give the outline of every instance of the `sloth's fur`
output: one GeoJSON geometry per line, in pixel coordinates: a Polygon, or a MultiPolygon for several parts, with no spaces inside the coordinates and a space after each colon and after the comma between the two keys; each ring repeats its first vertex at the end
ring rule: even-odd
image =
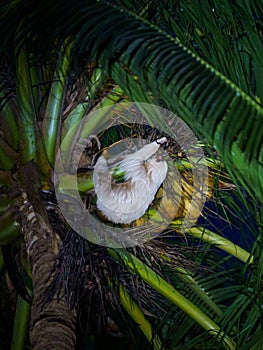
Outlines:
{"type": "Polygon", "coordinates": [[[114,180],[112,166],[110,166],[104,156],[99,157],[94,169],[93,178],[97,200],[97,206],[104,216],[114,223],[128,224],[141,217],[146,211],[150,204],[153,200],[157,191],[165,179],[167,174],[168,168],[166,161],[157,154],[158,148],[168,140],[164,137],[146,145],[137,151],[131,154],[121,157],[117,156],[115,166],[119,166],[119,171],[124,172],[124,182],[118,183],[114,180]]]}

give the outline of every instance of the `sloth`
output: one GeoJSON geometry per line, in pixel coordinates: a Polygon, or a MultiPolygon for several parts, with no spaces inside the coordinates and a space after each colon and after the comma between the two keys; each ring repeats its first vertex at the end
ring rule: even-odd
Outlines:
{"type": "Polygon", "coordinates": [[[115,157],[107,161],[103,155],[99,157],[94,168],[93,179],[95,192],[97,196],[97,207],[109,221],[119,224],[128,224],[142,217],[153,200],[159,188],[167,176],[168,168],[167,164],[162,155],[157,152],[161,145],[167,144],[167,139],[164,137],[146,145],[132,154],[115,156],[115,157]],[[116,180],[116,169],[122,176],[122,181],[116,180]]]}

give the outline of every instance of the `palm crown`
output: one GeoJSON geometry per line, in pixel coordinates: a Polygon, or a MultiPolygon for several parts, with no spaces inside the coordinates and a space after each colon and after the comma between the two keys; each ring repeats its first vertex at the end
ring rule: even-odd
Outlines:
{"type": "MultiPolygon", "coordinates": [[[[258,1],[224,2],[207,0],[202,2],[170,2],[163,4],[156,1],[116,1],[110,4],[103,1],[55,2],[13,1],[1,5],[1,36],[3,40],[1,51],[1,125],[0,143],[1,217],[0,243],[3,248],[4,263],[1,258],[1,273],[8,269],[13,283],[22,278],[20,273],[13,279],[17,267],[9,265],[10,250],[20,258],[25,293],[31,294],[33,282],[33,299],[31,311],[31,344],[33,349],[50,341],[42,332],[51,320],[57,326],[53,338],[63,349],[74,348],[76,316],[81,305],[80,297],[84,290],[88,299],[94,291],[96,303],[84,306],[88,311],[95,305],[103,305],[95,309],[96,319],[103,319],[103,328],[109,327],[109,318],[114,320],[123,333],[133,331],[134,323],[138,325],[135,332],[142,345],[160,349],[190,349],[201,348],[260,349],[262,344],[261,315],[262,244],[263,150],[262,105],[263,92],[262,83],[263,60],[262,33],[262,4],[258,1]],[[196,133],[205,147],[212,180],[214,206],[203,226],[201,220],[187,231],[188,247],[180,236],[180,225],[193,190],[183,176],[188,173],[191,166],[184,157],[177,157],[175,163],[181,173],[184,192],[180,214],[170,223],[168,235],[172,232],[172,238],[132,249],[103,249],[83,241],[72,233],[65,238],[68,228],[54,199],[53,173],[57,152],[63,138],[62,153],[69,155],[62,170],[63,186],[71,188],[70,164],[74,156],[73,141],[79,131],[77,125],[90,112],[99,107],[115,108],[116,103],[126,100],[159,104],[180,116],[196,133]],[[223,235],[224,229],[219,229],[219,220],[229,227],[237,223],[236,217],[242,218],[239,223],[241,239],[240,245],[223,235]],[[52,296],[48,303],[43,291],[55,285],[58,298],[52,296]],[[236,192],[223,190],[230,177],[236,192]],[[53,269],[56,260],[62,276],[53,269]],[[26,244],[27,258],[20,254],[26,244]],[[213,223],[213,210],[218,220],[213,223]],[[59,343],[67,335],[68,342],[59,343]],[[222,167],[227,170],[216,176],[222,167]]],[[[17,349],[23,349],[30,308],[27,303],[18,298],[13,342],[17,349]],[[16,331],[22,325],[24,331],[16,331]]],[[[83,139],[91,136],[98,125],[108,119],[103,111],[85,122],[80,132],[83,139]]],[[[104,148],[121,138],[116,127],[109,129],[106,133],[99,135],[104,148]]],[[[79,176],[78,190],[83,194],[93,187],[90,175],[83,179],[79,176]]],[[[92,141],[87,157],[91,159],[98,150],[92,141]]],[[[156,115],[153,126],[161,129],[161,120],[156,115]]],[[[89,332],[94,321],[88,321],[89,332]]]]}

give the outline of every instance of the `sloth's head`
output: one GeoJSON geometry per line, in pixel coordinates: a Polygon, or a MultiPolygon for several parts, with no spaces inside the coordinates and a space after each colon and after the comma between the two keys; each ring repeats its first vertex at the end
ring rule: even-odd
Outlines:
{"type": "Polygon", "coordinates": [[[159,188],[161,184],[162,184],[166,177],[168,168],[167,165],[166,161],[164,159],[163,155],[158,153],[153,156],[145,161],[143,165],[144,165],[146,171],[144,175],[148,177],[149,183],[155,187],[159,188]]]}

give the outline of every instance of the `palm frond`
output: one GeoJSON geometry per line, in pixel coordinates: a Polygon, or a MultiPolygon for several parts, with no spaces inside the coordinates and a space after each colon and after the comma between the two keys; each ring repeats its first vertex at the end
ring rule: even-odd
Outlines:
{"type": "MultiPolygon", "coordinates": [[[[259,225],[263,216],[258,200],[263,201],[263,131],[262,127],[263,113],[261,105],[263,96],[262,73],[263,68],[262,21],[262,4],[257,1],[230,2],[205,0],[201,7],[197,0],[175,2],[139,1],[115,1],[113,5],[103,1],[53,2],[49,0],[37,5],[33,0],[27,1],[14,0],[1,6],[0,22],[3,41],[0,53],[2,66],[8,65],[11,73],[8,87],[3,79],[1,87],[1,127],[7,131],[0,135],[2,169],[11,169],[17,159],[17,149],[21,152],[23,162],[36,158],[43,169],[47,166],[46,155],[53,165],[56,143],[63,137],[62,153],[69,155],[65,168],[70,173],[70,163],[74,155],[72,145],[77,132],[84,140],[108,119],[102,108],[95,118],[90,118],[78,129],[78,124],[88,113],[99,107],[112,106],[123,100],[146,102],[163,106],[178,114],[198,135],[204,144],[209,144],[215,172],[217,168],[213,156],[215,148],[232,178],[239,197],[246,206],[246,213],[233,191],[224,192],[214,186],[213,202],[217,209],[206,207],[208,219],[192,229],[192,236],[177,237],[174,226],[169,228],[169,247],[147,247],[135,256],[126,251],[112,254],[115,263],[104,266],[105,250],[94,274],[104,282],[96,284],[104,308],[103,292],[110,299],[112,294],[108,290],[109,275],[104,271],[117,266],[123,272],[125,268],[149,284],[142,293],[144,300],[151,292],[155,298],[148,303],[136,296],[126,294],[137,288],[128,288],[124,275],[119,279],[128,290],[117,288],[124,305],[132,317],[141,321],[148,339],[152,338],[152,327],[158,324],[151,313],[150,303],[156,303],[160,316],[162,310],[162,322],[156,327],[162,343],[173,349],[190,349],[197,348],[216,349],[227,346],[244,350],[261,348],[262,338],[260,305],[262,297],[261,280],[263,273],[262,236],[259,225]],[[176,264],[176,258],[180,261],[180,254],[171,251],[181,250],[191,262],[182,273],[176,264]],[[234,226],[239,219],[241,243],[236,237],[227,237],[230,225],[234,226]],[[45,128],[44,135],[37,128],[44,119],[45,128]],[[212,219],[213,211],[216,218],[222,218],[222,227],[212,219]],[[206,331],[211,329],[220,336],[212,337],[206,331]],[[214,246],[224,244],[225,254],[214,246]],[[146,313],[138,311],[137,304],[146,308],[146,313]],[[16,82],[17,102],[13,102],[16,82]],[[229,334],[232,338],[220,337],[222,333],[229,334]],[[175,329],[180,336],[174,338],[175,329]],[[187,255],[185,244],[191,252],[187,255]],[[47,148],[45,153],[42,140],[47,148]]],[[[1,210],[1,244],[11,243],[20,233],[12,211],[13,205],[9,198],[1,210]],[[4,214],[9,204],[12,210],[4,214]]],[[[101,135],[102,148],[121,138],[119,130],[112,128],[101,135]]],[[[12,174],[8,170],[1,178],[1,185],[12,187],[12,174]]],[[[85,179],[78,185],[83,191],[92,188],[92,182],[85,179]]],[[[157,128],[164,122],[155,116],[154,121],[157,128]]],[[[97,152],[99,147],[93,139],[91,147],[97,152]]],[[[73,290],[81,288],[73,278],[73,290]]],[[[67,183],[72,181],[68,173],[63,179],[67,183]]],[[[73,255],[71,263],[80,271],[73,255]]],[[[164,235],[161,242],[168,240],[164,235]]],[[[90,282],[89,277],[82,284],[90,282]]]]}
{"type": "MultiPolygon", "coordinates": [[[[73,54],[75,62],[89,51],[88,56],[99,60],[106,68],[113,61],[119,60],[129,67],[134,74],[138,76],[141,83],[154,93],[155,98],[161,95],[163,100],[172,111],[176,112],[197,132],[201,133],[217,150],[226,165],[246,188],[251,193],[261,199],[263,191],[261,181],[263,171],[262,166],[262,108],[229,80],[199,57],[185,48],[181,43],[156,27],[133,15],[103,2],[99,1],[95,4],[87,1],[83,7],[80,3],[67,3],[63,10],[63,17],[55,22],[60,32],[54,28],[53,36],[64,39],[71,34],[77,35],[73,45],[73,54]],[[104,36],[97,36],[97,32],[103,32],[104,36]]],[[[52,12],[46,11],[40,23],[27,23],[29,35],[35,42],[42,38],[41,29],[44,21],[49,22],[60,11],[58,5],[52,7],[52,12]]],[[[36,16],[40,17],[39,9],[32,8],[36,16]]],[[[120,86],[128,83],[119,81],[120,86]]]]}

